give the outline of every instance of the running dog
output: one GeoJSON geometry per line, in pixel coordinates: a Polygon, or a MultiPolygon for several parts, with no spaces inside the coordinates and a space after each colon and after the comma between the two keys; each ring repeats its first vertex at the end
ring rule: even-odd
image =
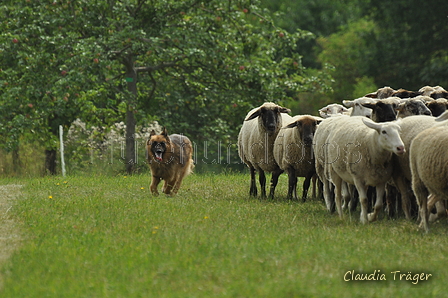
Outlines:
{"type": "Polygon", "coordinates": [[[162,192],[168,195],[173,195],[177,193],[181,185],[183,179],[192,172],[194,165],[192,157],[193,149],[190,140],[185,136],[177,134],[173,134],[168,136],[166,128],[164,128],[161,134],[157,135],[154,130],[150,133],[150,138],[147,142],[147,158],[152,174],[152,182],[150,188],[153,195],[158,195],[157,187],[162,179],[165,181],[162,192]]]}

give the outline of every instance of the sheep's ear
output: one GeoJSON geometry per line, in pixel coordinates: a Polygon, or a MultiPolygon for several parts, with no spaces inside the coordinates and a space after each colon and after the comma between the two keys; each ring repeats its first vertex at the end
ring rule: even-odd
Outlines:
{"type": "Polygon", "coordinates": [[[376,102],[375,104],[369,103],[362,103],[361,105],[364,107],[372,109],[374,109],[376,105],[376,102]]]}
{"type": "Polygon", "coordinates": [[[323,120],[322,119],[317,119],[316,121],[318,126],[323,120]]]}
{"type": "Polygon", "coordinates": [[[280,107],[279,110],[280,113],[289,113],[292,111],[290,109],[282,107],[280,107]]]}
{"type": "Polygon", "coordinates": [[[378,94],[377,92],[373,93],[367,94],[363,97],[376,98],[377,98],[378,94]]]}
{"type": "Polygon", "coordinates": [[[348,107],[353,107],[355,105],[354,101],[350,100],[344,100],[342,101],[345,106],[348,107]]]}
{"type": "Polygon", "coordinates": [[[261,112],[261,109],[257,109],[257,110],[246,118],[245,121],[248,121],[256,118],[260,116],[261,112]]]}
{"type": "Polygon", "coordinates": [[[298,124],[298,122],[296,121],[294,122],[293,122],[284,127],[285,128],[293,128],[297,126],[298,124]]]}
{"type": "Polygon", "coordinates": [[[153,129],[150,133],[150,137],[154,136],[155,135],[156,135],[155,129],[154,131],[153,129]]]}
{"type": "Polygon", "coordinates": [[[379,134],[382,126],[382,125],[379,124],[370,120],[366,120],[369,118],[362,119],[363,122],[366,126],[375,130],[376,130],[379,134]]]}

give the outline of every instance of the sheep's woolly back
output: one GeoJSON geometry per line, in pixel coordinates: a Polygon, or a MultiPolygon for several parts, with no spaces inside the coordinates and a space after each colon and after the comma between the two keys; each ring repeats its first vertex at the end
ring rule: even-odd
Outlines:
{"type": "MultiPolygon", "coordinates": [[[[423,131],[418,135],[417,135],[412,143],[410,159],[413,181],[413,187],[419,184],[423,184],[431,194],[436,195],[438,198],[448,200],[448,155],[441,153],[446,151],[448,144],[448,129],[445,127],[434,127],[423,131]]],[[[417,195],[420,191],[414,189],[417,195]]]]}
{"type": "MultiPolygon", "coordinates": [[[[376,186],[387,182],[392,174],[392,165],[390,162],[392,153],[381,146],[378,142],[379,136],[378,132],[373,129],[366,126],[362,121],[363,117],[340,117],[334,123],[334,127],[329,134],[325,143],[316,143],[316,146],[326,147],[325,155],[326,161],[324,165],[327,173],[334,172],[344,180],[349,183],[354,184],[354,180],[358,179],[367,185],[376,186]]],[[[393,122],[381,124],[384,126],[390,126],[399,131],[399,125],[393,122]]]]}
{"type": "Polygon", "coordinates": [[[413,140],[418,134],[424,130],[429,128],[436,124],[436,118],[431,116],[421,115],[415,115],[417,116],[407,117],[402,119],[400,123],[401,131],[400,135],[405,147],[409,149],[401,156],[392,157],[398,161],[398,165],[402,175],[410,181],[411,179],[411,172],[409,164],[410,145],[413,140]]]}

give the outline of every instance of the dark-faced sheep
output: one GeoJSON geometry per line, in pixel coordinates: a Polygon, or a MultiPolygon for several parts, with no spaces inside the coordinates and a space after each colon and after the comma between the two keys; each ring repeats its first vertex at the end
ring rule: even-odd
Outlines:
{"type": "Polygon", "coordinates": [[[374,122],[386,122],[396,120],[397,116],[397,108],[400,103],[400,99],[396,97],[390,97],[388,98],[382,99],[374,103],[366,103],[362,104],[364,107],[372,109],[372,113],[371,118],[374,122]]]}
{"type": "Polygon", "coordinates": [[[290,113],[290,110],[273,103],[268,102],[259,107],[252,110],[248,113],[244,121],[238,137],[238,152],[241,159],[249,168],[251,177],[250,191],[250,195],[257,196],[257,188],[255,178],[255,172],[258,171],[262,198],[266,198],[266,181],[265,172],[272,172],[269,198],[273,198],[279,175],[283,172],[276,162],[273,156],[273,152],[274,142],[281,128],[283,123],[288,123],[293,118],[285,113],[290,113]]]}
{"type": "Polygon", "coordinates": [[[303,188],[302,200],[305,201],[306,199],[311,180],[315,173],[314,155],[312,150],[313,139],[318,123],[323,119],[308,115],[295,116],[292,122],[282,128],[275,141],[274,150],[274,157],[280,168],[288,173],[289,180],[288,187],[288,199],[293,199],[298,200],[296,191],[297,183],[297,177],[305,177],[303,188]]]}

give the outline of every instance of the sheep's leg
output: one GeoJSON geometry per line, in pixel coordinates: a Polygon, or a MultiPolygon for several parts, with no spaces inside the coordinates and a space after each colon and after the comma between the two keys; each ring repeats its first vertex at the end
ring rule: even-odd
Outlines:
{"type": "Polygon", "coordinates": [[[316,189],[317,189],[317,185],[318,181],[317,176],[315,173],[312,177],[312,196],[313,198],[317,198],[316,189]]]}
{"type": "Polygon", "coordinates": [[[372,213],[368,215],[368,218],[369,222],[377,221],[378,215],[380,213],[383,206],[383,199],[385,192],[385,185],[381,185],[376,187],[376,201],[374,207],[374,209],[372,213]]]}
{"type": "Polygon", "coordinates": [[[305,179],[303,183],[303,187],[302,200],[304,202],[306,201],[309,188],[311,183],[311,179],[313,178],[313,174],[309,174],[305,179]]]}
{"type": "Polygon", "coordinates": [[[342,189],[341,189],[343,201],[342,209],[344,210],[345,209],[349,206],[351,199],[351,198],[349,190],[350,185],[345,182],[343,182],[342,185],[342,189]]]}
{"type": "Polygon", "coordinates": [[[152,177],[152,181],[151,184],[150,189],[153,195],[157,195],[159,194],[157,189],[159,182],[160,184],[161,178],[157,177],[153,175],[152,177]]]}
{"type": "Polygon", "coordinates": [[[333,174],[332,179],[335,186],[335,198],[336,208],[339,215],[340,219],[343,219],[342,200],[342,185],[343,181],[342,180],[339,176],[333,174]]]}
{"type": "Polygon", "coordinates": [[[367,216],[368,210],[368,206],[367,191],[368,187],[361,182],[357,181],[355,181],[355,185],[358,192],[359,199],[361,207],[361,211],[360,218],[361,223],[364,224],[368,223],[368,214],[367,216]]]}
{"type": "Polygon", "coordinates": [[[356,187],[353,185],[348,185],[348,188],[350,197],[349,206],[348,206],[350,211],[353,212],[356,210],[357,205],[359,201],[359,198],[355,196],[359,196],[357,190],[356,192],[356,187]]]}
{"type": "Polygon", "coordinates": [[[388,217],[391,218],[395,217],[396,215],[396,206],[397,194],[397,188],[396,188],[389,184],[387,184],[386,189],[386,212],[388,217]]]}
{"type": "Polygon", "coordinates": [[[401,197],[402,209],[405,215],[406,219],[411,220],[411,215],[410,211],[411,209],[411,205],[409,196],[409,192],[410,186],[407,180],[404,179],[407,179],[401,176],[400,176],[396,178],[395,177],[394,181],[401,195],[401,197]]]}
{"type": "Polygon", "coordinates": [[[325,179],[322,181],[323,185],[323,195],[324,199],[327,209],[330,213],[333,213],[335,211],[334,206],[335,208],[334,200],[331,189],[331,183],[329,180],[325,179]]]}
{"type": "Polygon", "coordinates": [[[257,188],[256,183],[255,170],[256,172],[255,168],[251,167],[249,167],[250,171],[251,178],[250,193],[251,196],[257,196],[257,188]]]}
{"type": "Polygon", "coordinates": [[[272,173],[270,185],[270,192],[269,197],[270,199],[274,199],[275,189],[278,183],[279,176],[283,173],[283,170],[277,170],[279,171],[275,171],[272,173]]]}
{"type": "Polygon", "coordinates": [[[433,207],[435,204],[437,212],[436,214],[432,214],[432,212],[429,216],[429,222],[433,222],[438,219],[441,218],[447,217],[447,210],[446,210],[444,202],[440,200],[439,199],[438,197],[432,194],[428,197],[428,202],[427,204],[429,212],[433,207]]]}
{"type": "Polygon", "coordinates": [[[323,190],[323,184],[319,178],[317,178],[317,197],[319,200],[324,201],[323,190]]]}
{"type": "Polygon", "coordinates": [[[287,199],[290,200],[297,200],[296,190],[297,180],[296,174],[294,168],[291,167],[287,169],[288,175],[288,190],[287,199]]]}
{"type": "Polygon", "coordinates": [[[412,187],[416,196],[418,205],[419,205],[419,211],[421,219],[421,222],[420,227],[421,227],[426,231],[424,232],[429,232],[429,227],[428,220],[429,216],[427,206],[427,199],[429,195],[429,192],[419,177],[416,177],[419,175],[414,175],[413,178],[412,183],[412,187]]]}
{"type": "Polygon", "coordinates": [[[259,169],[258,174],[259,172],[259,180],[261,191],[261,197],[262,199],[266,199],[266,178],[265,174],[263,170],[259,169]]]}

